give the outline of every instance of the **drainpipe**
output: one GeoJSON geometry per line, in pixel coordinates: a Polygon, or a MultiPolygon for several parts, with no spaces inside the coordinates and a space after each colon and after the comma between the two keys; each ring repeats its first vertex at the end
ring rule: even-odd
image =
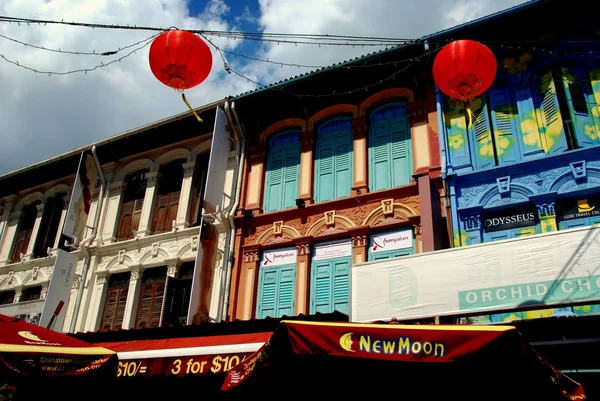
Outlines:
{"type": "Polygon", "coordinates": [[[95,214],[91,234],[82,240],[79,246],[80,249],[84,255],[84,262],[82,268],[81,281],[77,293],[72,315],[70,322],[69,332],[73,333],[75,330],[77,318],[82,300],[84,286],[87,275],[90,262],[90,255],[88,249],[89,244],[93,241],[96,236],[101,212],[106,182],[102,169],[96,153],[96,146],[94,145],[91,151],[101,182],[101,184],[98,196],[98,203],[95,214]]]}
{"type": "Polygon", "coordinates": [[[228,253],[226,262],[225,279],[225,286],[224,297],[222,302],[223,308],[221,315],[221,320],[226,320],[229,307],[229,297],[231,285],[231,275],[234,260],[233,253],[230,249],[235,237],[235,227],[234,216],[240,204],[240,197],[242,185],[242,180],[243,168],[245,160],[245,155],[246,139],[237,113],[235,107],[235,103],[232,103],[230,107],[228,100],[225,105],[226,114],[230,112],[233,114],[240,138],[240,154],[236,182],[235,196],[233,198],[234,202],[226,217],[230,231],[228,238],[227,249],[228,253]]]}

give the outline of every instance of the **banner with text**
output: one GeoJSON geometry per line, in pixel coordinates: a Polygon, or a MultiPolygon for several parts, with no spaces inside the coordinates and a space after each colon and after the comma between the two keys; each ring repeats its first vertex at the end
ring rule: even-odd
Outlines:
{"type": "Polygon", "coordinates": [[[262,254],[260,265],[263,267],[272,267],[279,266],[283,265],[296,264],[297,256],[297,251],[296,247],[288,247],[271,250],[265,250],[262,254]]]}
{"type": "Polygon", "coordinates": [[[371,235],[370,240],[370,249],[372,253],[411,248],[413,247],[413,232],[411,228],[397,231],[371,235]]]}
{"type": "Polygon", "coordinates": [[[314,249],[314,255],[312,260],[324,260],[337,258],[350,257],[352,256],[352,243],[350,239],[344,239],[342,240],[337,240],[322,242],[315,244],[314,249]]]}
{"type": "Polygon", "coordinates": [[[40,325],[58,331],[62,331],[72,287],[78,261],[78,256],[70,253],[62,249],[58,249],[53,271],[49,285],[40,320],[40,325]]]}
{"type": "Polygon", "coordinates": [[[352,295],[351,321],[368,322],[396,318],[409,319],[491,312],[500,310],[531,309],[546,305],[567,305],[575,303],[600,301],[600,273],[597,268],[600,252],[600,227],[585,228],[530,236],[498,243],[489,243],[414,255],[410,257],[371,262],[355,265],[351,271],[352,295]]]}
{"type": "MultiPolygon", "coordinates": [[[[202,214],[215,212],[217,207],[223,202],[226,172],[229,152],[231,145],[230,131],[226,116],[223,110],[217,106],[215,120],[212,137],[209,160],[208,170],[203,197],[202,214]]],[[[202,244],[200,238],[201,231],[204,224],[204,217],[202,217],[200,223],[200,228],[199,237],[197,243],[197,250],[188,311],[187,324],[192,324],[194,315],[198,312],[201,294],[200,294],[202,271],[202,265],[204,254],[202,244]]],[[[214,265],[214,261],[207,266],[211,269],[214,265]]]]}

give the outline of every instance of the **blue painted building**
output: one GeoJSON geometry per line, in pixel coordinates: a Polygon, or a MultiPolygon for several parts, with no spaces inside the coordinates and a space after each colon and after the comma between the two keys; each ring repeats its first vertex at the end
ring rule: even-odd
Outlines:
{"type": "MultiPolygon", "coordinates": [[[[452,100],[438,93],[438,107],[441,111],[442,156],[445,160],[445,175],[452,219],[453,245],[457,247],[591,225],[600,224],[600,61],[597,45],[583,42],[594,37],[589,26],[574,19],[552,27],[551,38],[560,39],[549,41],[543,45],[535,42],[513,45],[507,40],[504,46],[489,45],[496,55],[499,65],[495,82],[484,94],[467,103],[452,100]]],[[[492,315],[492,321],[551,316],[558,314],[600,313],[598,305],[492,315]]],[[[539,2],[539,12],[559,18],[560,8],[555,4],[547,5],[539,2]]],[[[540,26],[538,37],[549,34],[547,26],[540,26]]]]}

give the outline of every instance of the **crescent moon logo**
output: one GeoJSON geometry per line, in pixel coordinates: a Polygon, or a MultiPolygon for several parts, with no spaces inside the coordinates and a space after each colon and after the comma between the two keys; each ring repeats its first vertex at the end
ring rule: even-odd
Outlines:
{"type": "Polygon", "coordinates": [[[24,338],[31,341],[40,342],[45,342],[47,341],[40,338],[36,335],[32,333],[29,331],[19,331],[18,334],[19,335],[24,338]]]}
{"type": "Polygon", "coordinates": [[[372,250],[375,251],[379,248],[383,248],[385,247],[384,242],[380,237],[373,237],[372,241],[374,245],[372,250]]]}
{"type": "Polygon", "coordinates": [[[340,337],[339,343],[341,348],[346,351],[349,352],[354,352],[356,351],[352,350],[352,346],[353,342],[351,337],[353,333],[346,333],[340,337]]]}

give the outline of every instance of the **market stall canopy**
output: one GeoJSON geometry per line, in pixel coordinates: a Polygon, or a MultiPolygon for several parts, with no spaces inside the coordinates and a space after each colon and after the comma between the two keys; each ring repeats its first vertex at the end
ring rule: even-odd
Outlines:
{"type": "Polygon", "coordinates": [[[228,371],[222,389],[269,398],[293,388],[296,396],[315,394],[321,396],[329,392],[337,397],[352,396],[361,391],[368,392],[369,397],[395,395],[409,399],[459,399],[463,400],[500,399],[522,400],[531,399],[558,399],[585,400],[583,388],[546,362],[522,337],[513,326],[381,325],[371,324],[291,322],[282,321],[267,344],[240,364],[228,371]],[[297,386],[305,381],[311,386],[297,386]]]}
{"type": "Polygon", "coordinates": [[[199,337],[139,340],[127,341],[98,343],[94,345],[108,348],[118,353],[119,362],[118,377],[178,376],[182,377],[191,375],[200,376],[208,374],[216,374],[224,372],[242,361],[262,347],[272,334],[272,332],[260,333],[199,337]]]}

